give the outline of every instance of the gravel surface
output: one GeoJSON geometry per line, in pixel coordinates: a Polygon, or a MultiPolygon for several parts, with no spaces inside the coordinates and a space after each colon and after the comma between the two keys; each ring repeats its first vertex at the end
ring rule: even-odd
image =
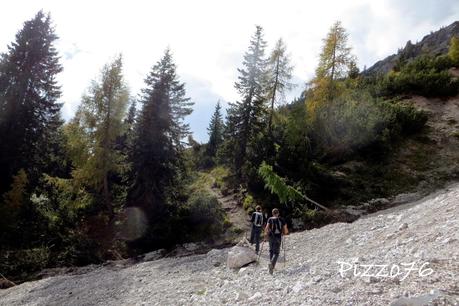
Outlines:
{"type": "Polygon", "coordinates": [[[336,223],[318,229],[292,234],[285,239],[286,261],[280,260],[272,277],[267,271],[267,245],[265,245],[259,265],[253,264],[238,270],[227,269],[226,264],[228,249],[212,250],[208,254],[177,258],[165,258],[126,267],[122,266],[98,267],[84,275],[63,275],[26,283],[0,292],[0,305],[239,305],[426,305],[459,305],[459,183],[418,201],[366,216],[352,223],[336,223]]]}

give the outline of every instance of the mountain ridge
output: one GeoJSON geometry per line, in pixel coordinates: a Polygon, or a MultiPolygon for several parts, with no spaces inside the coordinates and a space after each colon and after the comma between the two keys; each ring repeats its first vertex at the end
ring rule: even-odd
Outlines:
{"type": "Polygon", "coordinates": [[[381,74],[385,74],[389,72],[400,58],[404,57],[407,61],[423,54],[433,55],[434,56],[444,54],[448,52],[449,44],[450,41],[453,36],[459,36],[459,21],[455,21],[449,25],[429,34],[424,36],[421,41],[414,44],[409,39],[404,47],[398,50],[398,52],[378,61],[364,71],[364,75],[381,74]]]}

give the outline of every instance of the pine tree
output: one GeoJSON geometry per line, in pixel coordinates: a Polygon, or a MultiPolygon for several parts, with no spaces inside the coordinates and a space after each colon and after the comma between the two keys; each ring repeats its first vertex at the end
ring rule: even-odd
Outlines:
{"type": "Polygon", "coordinates": [[[28,172],[29,181],[33,187],[41,175],[42,170],[48,162],[50,142],[57,137],[56,133],[61,125],[60,112],[61,104],[57,102],[61,95],[60,87],[57,83],[56,76],[63,70],[54,44],[57,37],[51,24],[50,16],[40,11],[30,20],[25,22],[23,27],[16,35],[16,40],[8,48],[8,52],[1,55],[0,69],[0,193],[4,192],[6,187],[10,185],[12,177],[22,168],[28,172]]]}
{"type": "Polygon", "coordinates": [[[162,221],[166,220],[167,212],[167,205],[180,187],[178,181],[183,169],[183,153],[184,147],[183,138],[189,134],[189,126],[183,122],[184,118],[192,112],[192,103],[186,96],[184,84],[179,81],[176,72],[176,66],[173,61],[171,53],[168,48],[162,57],[153,68],[145,80],[145,87],[142,91],[139,102],[143,105],[138,116],[135,132],[134,149],[131,157],[135,181],[129,193],[128,205],[140,207],[149,219],[151,225],[156,224],[158,220],[162,221]]]}
{"type": "Polygon", "coordinates": [[[218,101],[213,114],[210,121],[209,127],[207,128],[209,137],[209,140],[207,146],[207,155],[213,159],[216,155],[217,151],[221,145],[223,141],[224,124],[221,112],[221,106],[220,101],[218,101]]]}
{"type": "Polygon", "coordinates": [[[244,68],[238,69],[239,74],[238,81],[235,86],[241,96],[241,102],[231,103],[228,112],[228,134],[235,138],[231,141],[237,145],[232,157],[234,165],[238,175],[241,176],[241,169],[246,160],[247,154],[247,148],[252,138],[264,129],[267,109],[266,108],[266,68],[267,62],[265,58],[265,54],[266,43],[263,38],[263,27],[257,26],[256,31],[250,42],[248,50],[245,54],[243,64],[244,68]]]}
{"type": "Polygon", "coordinates": [[[130,156],[132,148],[134,139],[134,130],[136,122],[137,117],[137,113],[136,100],[132,100],[128,110],[126,118],[124,120],[124,131],[122,136],[119,141],[119,147],[123,152],[125,156],[130,156]]]}
{"type": "Polygon", "coordinates": [[[293,88],[293,84],[290,81],[292,77],[293,66],[290,64],[290,60],[286,52],[286,47],[282,39],[279,39],[276,44],[274,49],[271,54],[268,64],[268,77],[267,88],[269,96],[271,103],[268,127],[269,133],[271,130],[272,121],[274,110],[274,106],[276,101],[280,101],[285,98],[285,92],[293,88]]]}
{"type": "Polygon", "coordinates": [[[123,122],[129,98],[129,92],[122,75],[122,59],[119,55],[114,61],[104,66],[101,73],[100,81],[93,81],[88,93],[84,97],[73,123],[77,125],[74,129],[75,133],[74,137],[82,138],[78,141],[87,141],[77,149],[81,152],[85,151],[85,158],[73,159],[77,168],[74,172],[75,178],[85,181],[93,188],[102,191],[104,205],[109,216],[113,216],[113,209],[110,176],[119,175],[122,171],[122,152],[116,149],[116,142],[123,132],[123,122]]]}

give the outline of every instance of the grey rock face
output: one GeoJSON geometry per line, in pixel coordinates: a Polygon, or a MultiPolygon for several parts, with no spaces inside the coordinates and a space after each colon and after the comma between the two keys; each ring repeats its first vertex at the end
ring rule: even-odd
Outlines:
{"type": "Polygon", "coordinates": [[[438,55],[447,53],[448,51],[450,39],[454,36],[459,36],[459,20],[450,25],[430,34],[425,36],[420,42],[413,44],[408,40],[407,45],[396,54],[391,55],[384,59],[377,62],[371,67],[367,69],[364,73],[368,75],[371,74],[386,74],[393,68],[396,62],[402,54],[408,59],[414,58],[422,54],[438,55]]]}

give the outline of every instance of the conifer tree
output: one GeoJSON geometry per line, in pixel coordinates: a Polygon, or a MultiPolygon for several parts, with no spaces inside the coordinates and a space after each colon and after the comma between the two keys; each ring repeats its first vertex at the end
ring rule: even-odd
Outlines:
{"type": "Polygon", "coordinates": [[[58,101],[61,95],[60,87],[57,83],[56,76],[63,70],[54,44],[57,37],[51,24],[51,17],[40,11],[30,20],[25,22],[23,27],[16,35],[16,39],[8,48],[7,53],[2,54],[0,62],[0,193],[4,192],[6,187],[10,185],[12,177],[21,169],[25,169],[28,173],[29,181],[33,186],[37,181],[50,156],[48,148],[53,147],[50,143],[56,136],[62,123],[60,116],[61,105],[58,101]]]}
{"type": "Polygon", "coordinates": [[[319,64],[316,70],[316,75],[315,79],[316,87],[321,87],[321,89],[325,91],[325,98],[332,99],[336,96],[335,87],[335,81],[348,76],[351,63],[356,60],[352,54],[351,56],[351,48],[347,46],[348,35],[342,26],[340,21],[337,21],[330,29],[330,30],[323,42],[323,46],[321,51],[319,64]]]}
{"type": "Polygon", "coordinates": [[[116,142],[123,132],[123,122],[129,98],[129,92],[122,74],[122,59],[120,55],[113,61],[103,67],[100,80],[93,82],[88,93],[84,97],[72,124],[76,124],[73,137],[82,138],[78,143],[85,142],[77,148],[80,152],[85,151],[86,158],[73,158],[76,168],[73,174],[76,179],[85,181],[93,188],[102,191],[105,208],[109,216],[113,216],[113,209],[110,176],[119,175],[122,171],[122,152],[116,149],[116,142]]]}
{"type": "Polygon", "coordinates": [[[184,84],[180,82],[176,73],[176,67],[169,49],[165,50],[164,56],[153,67],[145,80],[145,86],[142,90],[139,101],[142,106],[138,116],[135,131],[134,149],[131,158],[134,178],[134,182],[128,196],[128,205],[139,207],[146,213],[151,225],[157,224],[157,220],[165,221],[167,214],[167,206],[180,188],[178,181],[183,170],[183,153],[184,145],[183,140],[189,133],[189,126],[183,122],[184,118],[192,112],[192,102],[186,96],[184,84]]]}
{"type": "Polygon", "coordinates": [[[209,136],[209,140],[207,146],[207,156],[214,158],[219,148],[223,141],[224,124],[221,112],[221,106],[220,101],[218,101],[214,112],[210,121],[209,127],[207,128],[209,136]]]}
{"type": "Polygon", "coordinates": [[[293,85],[290,81],[292,77],[292,73],[293,67],[290,63],[290,60],[286,52],[286,48],[285,44],[282,39],[279,39],[276,44],[270,56],[268,63],[268,75],[267,88],[271,104],[270,108],[270,112],[268,126],[268,130],[271,131],[272,120],[274,111],[274,106],[276,101],[280,101],[285,98],[284,96],[285,92],[293,88],[293,85]]]}
{"type": "Polygon", "coordinates": [[[250,42],[248,50],[244,55],[243,68],[238,69],[239,74],[238,81],[235,86],[241,96],[241,102],[231,103],[228,112],[228,134],[235,139],[229,140],[236,145],[232,158],[234,166],[237,172],[238,176],[241,176],[241,169],[246,160],[247,154],[247,148],[252,137],[263,130],[266,122],[266,115],[267,111],[266,104],[266,70],[267,62],[265,56],[266,43],[263,38],[263,30],[261,26],[257,26],[256,31],[250,42]]]}

